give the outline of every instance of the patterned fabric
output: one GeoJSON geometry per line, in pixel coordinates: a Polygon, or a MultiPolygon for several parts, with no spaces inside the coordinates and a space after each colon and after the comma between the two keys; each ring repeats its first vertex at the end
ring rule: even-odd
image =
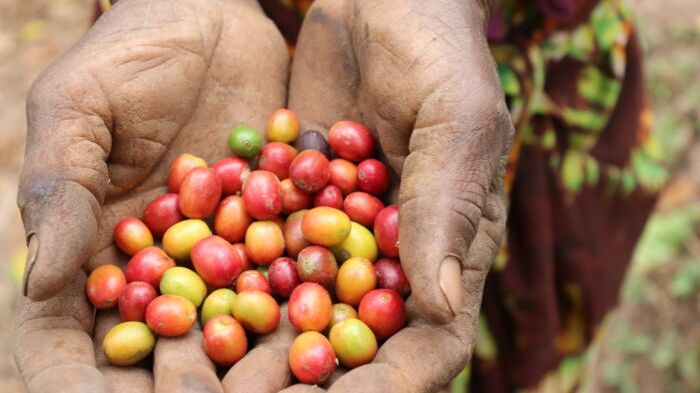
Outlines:
{"type": "MultiPolygon", "coordinates": [[[[584,352],[606,313],[616,304],[620,285],[634,248],[659,191],[668,176],[663,149],[651,132],[652,117],[643,88],[642,59],[635,32],[635,20],[624,0],[507,0],[488,26],[488,34],[516,131],[505,184],[509,205],[508,237],[486,282],[473,362],[453,383],[453,391],[490,392],[522,392],[563,393],[576,390],[582,371],[584,352]]],[[[289,42],[291,54],[304,16],[313,0],[258,0],[267,14],[274,20],[289,42]]],[[[103,12],[109,8],[110,0],[99,0],[103,12]]]]}
{"type": "MultiPolygon", "coordinates": [[[[594,8],[585,22],[570,30],[557,31],[557,24],[534,11],[531,2],[514,1],[508,4],[494,19],[489,30],[494,42],[492,48],[514,121],[518,129],[518,144],[537,145],[546,150],[559,150],[555,147],[565,143],[565,150],[552,156],[552,167],[560,169],[563,185],[567,191],[576,193],[585,185],[597,184],[606,175],[613,192],[629,193],[639,186],[657,192],[668,174],[662,165],[663,153],[660,146],[650,135],[651,113],[647,110],[642,113],[642,124],[637,131],[638,139],[630,161],[620,165],[602,163],[591,154],[617,105],[627,65],[626,50],[634,31],[634,23],[629,9],[621,1],[604,1],[594,8]],[[566,134],[557,136],[555,122],[566,128],[566,134]],[[494,31],[503,30],[504,24],[509,32],[499,39],[494,31]],[[543,26],[532,31],[532,19],[539,19],[536,26],[543,26]],[[552,74],[565,75],[556,80],[552,74]],[[524,31],[531,40],[523,40],[524,31]]],[[[514,171],[508,178],[512,182],[514,171]]]]}
{"type": "Polygon", "coordinates": [[[471,371],[470,390],[477,392],[508,392],[513,391],[568,392],[575,390],[582,370],[582,355],[607,311],[614,306],[627,264],[658,192],[668,175],[661,146],[651,134],[651,115],[642,86],[641,56],[636,37],[633,15],[627,5],[621,0],[583,1],[539,1],[511,0],[494,16],[488,31],[492,49],[517,132],[505,184],[510,206],[507,241],[496,260],[485,289],[478,339],[471,371]]]}

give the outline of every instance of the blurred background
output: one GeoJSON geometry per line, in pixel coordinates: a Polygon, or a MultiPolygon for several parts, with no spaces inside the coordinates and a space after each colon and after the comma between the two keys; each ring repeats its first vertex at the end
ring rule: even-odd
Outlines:
{"type": "MultiPolygon", "coordinates": [[[[620,304],[604,323],[598,339],[585,356],[586,378],[581,389],[585,392],[700,392],[700,245],[700,65],[700,0],[635,0],[631,3],[638,13],[642,38],[647,57],[646,66],[647,87],[653,99],[655,112],[655,128],[669,154],[672,174],[639,245],[622,291],[620,304]]],[[[26,94],[32,82],[45,66],[69,47],[89,28],[94,12],[94,0],[0,0],[0,227],[2,231],[0,238],[0,392],[24,392],[24,387],[13,363],[11,345],[14,310],[20,287],[25,252],[23,231],[15,201],[18,176],[22,164],[26,129],[24,107],[26,94]]],[[[551,392],[557,392],[557,386],[551,386],[551,392]]]]}

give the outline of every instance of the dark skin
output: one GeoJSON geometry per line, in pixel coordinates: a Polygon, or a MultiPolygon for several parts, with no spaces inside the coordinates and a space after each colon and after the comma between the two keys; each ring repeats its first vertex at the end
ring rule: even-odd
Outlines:
{"type": "Polygon", "coordinates": [[[84,295],[85,273],[104,263],[126,262],[110,241],[112,228],[124,216],[139,216],[145,204],[162,192],[170,162],[179,153],[190,152],[210,162],[228,155],[224,137],[232,124],[247,123],[263,131],[267,115],[285,103],[298,114],[305,128],[326,130],[338,119],[359,120],[377,132],[382,157],[401,179],[393,195],[400,204],[400,254],[413,291],[407,303],[411,323],[382,346],[374,362],[342,375],[340,371],[323,387],[333,392],[432,392],[449,381],[470,358],[484,280],[504,233],[505,217],[501,182],[512,128],[483,31],[495,2],[450,0],[425,7],[417,0],[396,2],[359,0],[316,1],[303,25],[288,85],[288,57],[280,35],[253,1],[152,1],[122,0],[69,52],[46,70],[35,84],[28,99],[28,145],[19,198],[30,248],[26,281],[26,297],[21,301],[15,352],[18,365],[31,391],[95,392],[116,389],[131,391],[323,391],[322,387],[293,386],[286,359],[294,334],[285,317],[277,331],[256,341],[256,346],[220,380],[201,349],[201,334],[197,329],[181,339],[158,338],[152,369],[109,367],[100,347],[101,338],[119,319],[115,312],[99,312],[93,325],[92,311],[84,295]]]}

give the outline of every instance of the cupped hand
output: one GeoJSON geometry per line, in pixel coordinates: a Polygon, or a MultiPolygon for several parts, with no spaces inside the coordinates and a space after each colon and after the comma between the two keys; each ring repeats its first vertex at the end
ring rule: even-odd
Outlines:
{"type": "MultiPolygon", "coordinates": [[[[451,0],[428,3],[416,0],[317,0],[307,14],[299,39],[292,68],[289,105],[299,116],[305,128],[326,130],[339,119],[358,120],[376,132],[382,155],[400,180],[396,199],[400,204],[400,258],[413,289],[407,303],[410,317],[409,325],[383,344],[373,362],[346,373],[336,373],[325,387],[331,392],[432,392],[446,384],[464,367],[471,355],[485,278],[503,237],[506,213],[502,193],[502,181],[513,128],[485,35],[489,11],[496,5],[482,1],[451,0]]],[[[290,392],[322,392],[320,387],[297,385],[289,388],[290,392]]],[[[273,364],[276,360],[271,356],[264,364],[273,364]]]]}
{"type": "Polygon", "coordinates": [[[288,54],[282,37],[254,0],[122,0],[106,13],[75,46],[54,63],[36,80],[27,100],[28,132],[26,153],[19,193],[19,203],[30,249],[25,276],[25,297],[20,301],[15,343],[16,362],[31,392],[153,391],[222,391],[215,369],[202,350],[200,331],[195,330],[181,338],[157,340],[153,368],[119,368],[109,366],[99,345],[107,330],[119,321],[116,312],[99,312],[96,319],[84,293],[86,273],[102,263],[125,263],[125,256],[114,248],[111,236],[116,221],[128,216],[139,216],[145,204],[162,192],[170,164],[179,153],[190,152],[210,162],[228,155],[226,134],[233,125],[243,123],[262,129],[269,114],[286,103],[288,54]]]}

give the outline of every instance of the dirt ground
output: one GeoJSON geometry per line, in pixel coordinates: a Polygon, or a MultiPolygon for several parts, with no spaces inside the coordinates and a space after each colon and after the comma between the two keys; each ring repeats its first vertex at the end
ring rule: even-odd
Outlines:
{"type": "MultiPolygon", "coordinates": [[[[633,0],[644,26],[642,36],[648,56],[647,77],[656,108],[656,125],[669,134],[667,144],[677,157],[678,165],[637,254],[625,287],[620,308],[610,318],[599,341],[590,353],[588,379],[583,389],[592,392],[681,392],[700,391],[700,327],[697,323],[700,312],[700,208],[700,143],[697,138],[700,127],[700,67],[696,66],[700,55],[700,0],[633,0]]],[[[15,204],[17,179],[22,162],[25,133],[24,99],[31,83],[45,66],[80,37],[89,26],[94,4],[92,0],[0,0],[0,226],[3,230],[0,240],[0,392],[23,392],[24,388],[12,361],[10,339],[15,300],[19,289],[19,278],[24,242],[21,224],[15,204]]]]}

